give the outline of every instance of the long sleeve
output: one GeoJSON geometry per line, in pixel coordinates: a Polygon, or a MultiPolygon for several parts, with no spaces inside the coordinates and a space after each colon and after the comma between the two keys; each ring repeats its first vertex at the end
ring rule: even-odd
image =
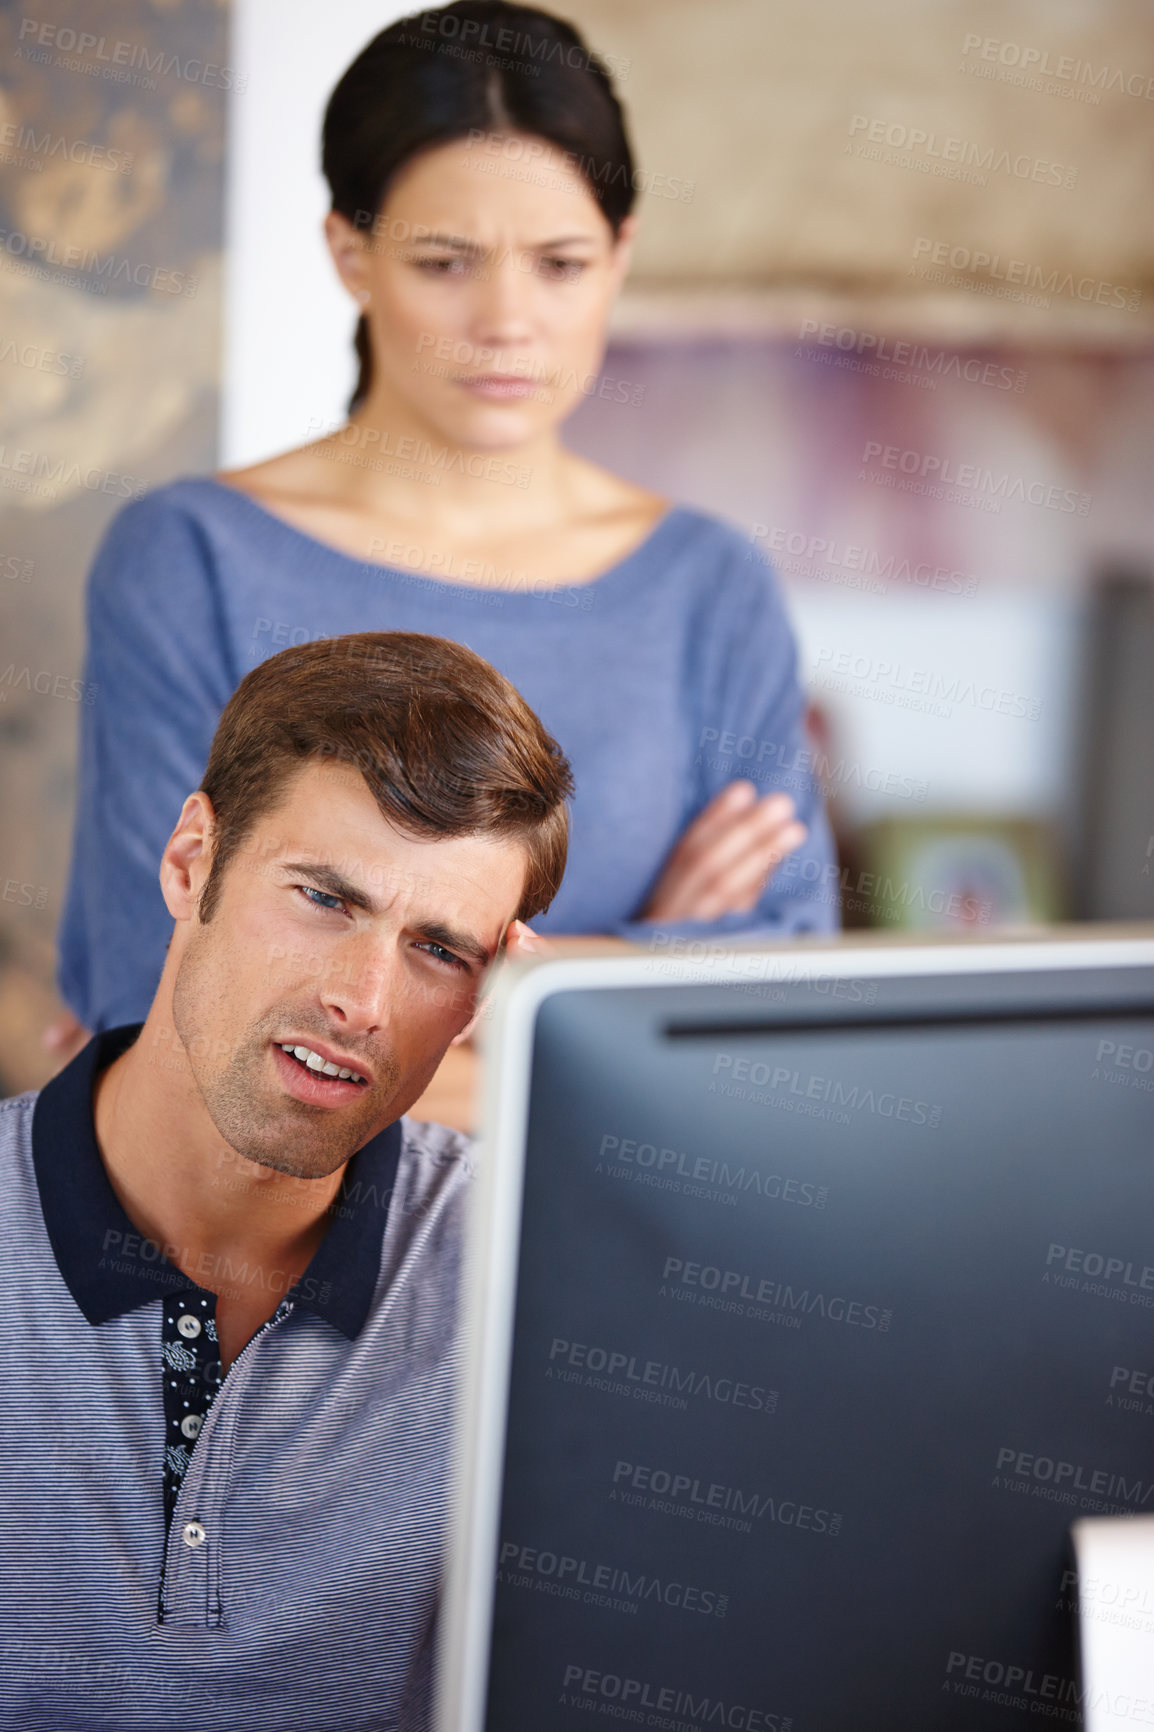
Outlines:
{"type": "Polygon", "coordinates": [[[694,716],[694,798],[687,824],[727,785],[738,778],[753,781],[760,798],[773,791],[789,793],[808,832],[805,843],[774,872],[754,910],[708,922],[622,921],[615,930],[639,943],[663,945],[669,933],[715,940],[727,934],[775,936],[836,931],[840,922],[836,855],[822,796],[812,773],[813,754],[804,727],[804,698],[798,677],[795,641],[775,574],[759,552],[741,544],[736,535],[716,589],[703,599],[693,630],[686,699],[694,716]]]}
{"type": "Polygon", "coordinates": [[[150,495],[120,512],[104,537],[89,578],[86,613],[88,641],[84,679],[88,701],[82,706],[77,804],[71,872],[59,937],[58,984],[63,997],[84,1024],[95,1030],[143,1019],[155,993],[172,927],[158,882],[159,860],[185,799],[200,783],[218,717],[242,671],[230,669],[214,574],[201,531],[179,507],[150,495]]]}

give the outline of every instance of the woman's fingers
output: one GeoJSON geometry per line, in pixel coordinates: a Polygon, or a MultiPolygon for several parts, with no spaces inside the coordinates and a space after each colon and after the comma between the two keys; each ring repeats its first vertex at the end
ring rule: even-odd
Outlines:
{"type": "Polygon", "coordinates": [[[720,837],[757,807],[757,790],[752,782],[740,780],[729,784],[707,804],[685,829],[674,848],[671,858],[692,861],[702,854],[720,837]]]}
{"type": "Polygon", "coordinates": [[[728,912],[745,912],[754,906],[771,871],[806,839],[807,829],[796,819],[794,803],[788,795],[776,791],[761,800],[751,799],[752,783],[731,783],[690,825],[678,843],[645,913],[649,918],[678,919],[711,919],[728,912]]]}
{"type": "Polygon", "coordinates": [[[731,912],[748,912],[757,904],[769,878],[783,859],[801,845],[808,833],[804,825],[794,822],[775,834],[772,840],[753,845],[742,854],[718,869],[715,875],[700,887],[697,894],[698,918],[709,919],[731,912]]]}
{"type": "Polygon", "coordinates": [[[701,911],[697,918],[716,918],[720,913],[744,911],[753,906],[763,890],[767,879],[785,857],[803,842],[807,833],[804,826],[792,819],[783,824],[777,823],[769,830],[745,835],[737,848],[729,837],[701,862],[692,880],[685,887],[701,911]]]}
{"type": "Polygon", "coordinates": [[[507,959],[512,960],[526,956],[550,956],[553,952],[553,948],[548,941],[536,933],[523,921],[515,920],[509,925],[505,953],[507,959]]]}
{"type": "Polygon", "coordinates": [[[75,1046],[77,1042],[85,1042],[90,1038],[87,1030],[70,1011],[65,1010],[43,1030],[42,1045],[50,1051],[58,1052],[75,1046]]]}
{"type": "Polygon", "coordinates": [[[768,858],[786,830],[796,822],[793,802],[788,796],[774,793],[750,807],[731,814],[724,826],[715,829],[707,844],[677,854],[677,863],[680,868],[681,887],[691,893],[708,888],[727,873],[731,867],[744,861],[751,853],[768,858]]]}

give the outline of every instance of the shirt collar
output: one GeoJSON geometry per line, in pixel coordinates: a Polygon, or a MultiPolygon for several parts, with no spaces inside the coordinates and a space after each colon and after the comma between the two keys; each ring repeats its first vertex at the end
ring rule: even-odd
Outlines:
{"type": "MultiPolygon", "coordinates": [[[[136,1024],[99,1033],[40,1093],[34,1109],[32,1131],[33,1159],[46,1228],[60,1273],[87,1321],[97,1325],[176,1290],[204,1292],[133,1225],[112,1188],[96,1141],[91,1093],[96,1075],[131,1045],[143,1025],[136,1024]]],[[[399,1120],[370,1140],[351,1158],[332,1211],[332,1223],[302,1277],[285,1297],[319,1316],[354,1340],[367,1318],[380,1270],[382,1240],[399,1161],[402,1137],[399,1120]]]]}

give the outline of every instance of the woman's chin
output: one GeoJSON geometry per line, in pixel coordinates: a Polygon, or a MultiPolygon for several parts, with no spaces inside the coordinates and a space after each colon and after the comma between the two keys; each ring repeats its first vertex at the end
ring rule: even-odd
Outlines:
{"type": "Polygon", "coordinates": [[[452,405],[452,412],[439,419],[440,427],[447,441],[472,451],[484,458],[512,457],[516,450],[550,430],[559,418],[555,413],[543,414],[541,404],[528,403],[523,399],[489,401],[481,399],[452,405]]]}

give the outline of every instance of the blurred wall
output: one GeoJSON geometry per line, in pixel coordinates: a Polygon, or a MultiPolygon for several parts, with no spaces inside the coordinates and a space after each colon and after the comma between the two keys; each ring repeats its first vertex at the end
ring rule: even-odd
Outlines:
{"type": "Polygon", "coordinates": [[[221,467],[239,466],[305,440],[320,422],[341,421],[356,375],[352,357],[353,307],[334,272],[320,229],[330,201],[319,166],[321,121],[327,95],[346,66],[372,36],[412,8],[395,0],[345,0],[323,9],[313,0],[233,0],[232,53],[246,74],[244,85],[232,95],[226,210],[228,269],[225,292],[225,388],[222,399],[221,467]]]}
{"type": "Polygon", "coordinates": [[[106,700],[82,681],[82,585],[93,551],[108,520],[128,499],[175,474],[214,465],[219,411],[219,328],[226,101],[230,72],[226,5],[149,0],[23,0],[0,19],[0,643],[0,1093],[41,1079],[45,1066],[39,1035],[53,1010],[53,946],[70,844],[78,708],[106,700]]]}

